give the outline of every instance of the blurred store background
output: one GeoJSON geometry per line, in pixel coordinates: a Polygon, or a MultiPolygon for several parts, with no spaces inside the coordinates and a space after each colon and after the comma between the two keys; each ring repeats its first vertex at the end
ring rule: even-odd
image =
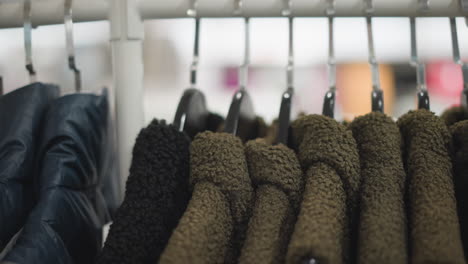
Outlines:
{"type": "MultiPolygon", "coordinates": [[[[144,49],[145,75],[145,92],[144,105],[147,123],[153,118],[160,118],[172,121],[180,96],[189,83],[189,68],[192,57],[194,33],[194,19],[172,19],[146,22],[144,49]]],[[[237,88],[237,67],[242,61],[244,24],[241,18],[226,19],[202,19],[201,26],[198,86],[207,95],[208,108],[224,116],[227,114],[232,95],[237,88]]],[[[287,62],[288,36],[287,18],[252,18],[251,23],[251,63],[248,86],[258,114],[270,121],[278,115],[281,96],[286,87],[285,66],[287,62]]],[[[374,33],[376,54],[381,67],[381,80],[385,93],[385,111],[396,117],[416,107],[416,70],[410,66],[410,34],[408,18],[374,18],[374,33]]],[[[365,18],[336,18],[335,23],[335,50],[338,63],[338,104],[337,117],[349,119],[370,111],[370,94],[371,88],[370,69],[367,61],[368,51],[365,18]]],[[[324,92],[327,88],[328,24],[326,18],[296,18],[294,30],[296,103],[298,112],[321,113],[324,92]]],[[[432,110],[438,113],[450,106],[459,104],[463,82],[460,67],[452,62],[452,48],[449,22],[448,18],[417,18],[418,49],[420,57],[427,63],[427,80],[432,110]]],[[[108,21],[75,24],[75,41],[78,65],[82,72],[84,91],[98,92],[102,87],[112,87],[111,64],[108,21]]],[[[63,93],[73,92],[73,75],[67,66],[64,25],[39,27],[33,31],[33,55],[39,81],[60,84],[63,93]]],[[[19,29],[0,30],[0,70],[5,92],[18,88],[28,83],[28,76],[24,66],[23,31],[19,29]]],[[[463,20],[457,20],[461,53],[468,55],[468,29],[463,20]]]]}

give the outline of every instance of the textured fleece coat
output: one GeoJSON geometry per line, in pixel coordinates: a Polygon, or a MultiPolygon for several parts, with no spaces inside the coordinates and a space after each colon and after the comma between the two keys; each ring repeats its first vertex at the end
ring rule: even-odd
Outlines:
{"type": "Polygon", "coordinates": [[[424,263],[465,263],[461,240],[452,176],[452,164],[449,155],[451,136],[443,120],[426,110],[411,111],[400,118],[398,124],[405,143],[404,150],[404,158],[408,181],[408,210],[409,234],[410,262],[415,264],[424,263]]]}
{"type": "Polygon", "coordinates": [[[128,180],[126,186],[126,194],[123,203],[117,212],[104,247],[97,263],[120,263],[124,264],[145,263],[156,263],[168,240],[173,230],[176,226],[185,209],[189,199],[189,190],[188,186],[189,174],[189,152],[190,140],[184,133],[180,132],[174,127],[155,120],[138,134],[133,151],[133,157],[128,180]]]}
{"type": "Polygon", "coordinates": [[[267,144],[265,140],[250,141],[246,145],[246,155],[250,176],[256,189],[255,202],[251,219],[250,219],[245,242],[241,254],[239,263],[250,263],[263,264],[284,263],[287,247],[294,225],[303,187],[303,180],[301,168],[298,160],[294,152],[282,144],[274,146],[267,144]]]}
{"type": "Polygon", "coordinates": [[[451,126],[460,121],[467,120],[468,120],[468,111],[465,107],[459,106],[455,107],[452,107],[446,110],[441,116],[442,120],[446,123],[447,126],[451,126]]]}
{"type": "Polygon", "coordinates": [[[452,153],[454,170],[454,178],[455,192],[462,239],[464,248],[465,256],[468,252],[468,191],[467,193],[468,187],[468,119],[454,124],[450,128],[453,139],[453,149],[452,153]]]}
{"type": "Polygon", "coordinates": [[[455,193],[457,204],[457,208],[465,257],[468,252],[468,198],[466,194],[468,189],[468,141],[467,143],[468,135],[468,111],[466,108],[461,106],[451,107],[443,113],[441,117],[449,128],[452,135],[452,139],[453,145],[452,152],[454,175],[453,174],[455,189],[455,193]]]}
{"type": "Polygon", "coordinates": [[[330,118],[318,115],[312,115],[300,118],[292,123],[293,136],[301,165],[305,174],[305,187],[298,219],[288,249],[286,263],[296,264],[313,257],[319,263],[331,263],[335,264],[352,263],[354,249],[349,241],[355,241],[354,235],[357,223],[358,193],[360,178],[360,169],[359,158],[356,143],[351,132],[342,125],[330,118]]]}
{"type": "Polygon", "coordinates": [[[253,200],[253,190],[249,176],[244,151],[244,147],[240,139],[230,134],[205,132],[196,136],[191,146],[190,165],[191,169],[190,182],[193,191],[191,200],[177,227],[174,231],[160,259],[160,264],[179,263],[236,263],[244,240],[253,200]]]}
{"type": "Polygon", "coordinates": [[[384,263],[396,263],[403,264],[408,262],[407,248],[406,221],[404,198],[406,176],[401,154],[402,141],[399,129],[395,122],[389,117],[382,113],[375,112],[355,119],[349,126],[357,143],[360,157],[361,169],[360,215],[358,240],[357,263],[363,264],[384,263]]]}

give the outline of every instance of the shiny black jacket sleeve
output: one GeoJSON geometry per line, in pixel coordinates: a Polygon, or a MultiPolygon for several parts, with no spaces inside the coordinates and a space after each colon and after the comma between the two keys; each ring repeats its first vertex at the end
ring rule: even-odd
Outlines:
{"type": "Polygon", "coordinates": [[[59,92],[57,87],[40,83],[34,83],[4,95],[0,97],[0,251],[6,246],[11,238],[20,230],[31,207],[32,201],[32,193],[30,189],[33,176],[34,156],[44,113],[47,107],[53,99],[57,97],[59,92]]]}
{"type": "Polygon", "coordinates": [[[106,202],[99,186],[103,173],[101,165],[106,157],[106,151],[108,115],[108,102],[106,97],[87,94],[74,94],[60,98],[53,102],[47,113],[42,131],[40,148],[37,157],[37,167],[34,185],[37,196],[37,203],[29,216],[21,234],[13,247],[4,260],[17,263],[93,263],[100,249],[102,241],[101,228],[104,222],[108,220],[109,214],[106,202]]]}

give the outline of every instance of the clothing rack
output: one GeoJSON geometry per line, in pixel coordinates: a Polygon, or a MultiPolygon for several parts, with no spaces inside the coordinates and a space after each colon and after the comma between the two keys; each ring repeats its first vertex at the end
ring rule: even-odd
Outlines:
{"type": "MultiPolygon", "coordinates": [[[[143,94],[143,73],[142,42],[144,38],[143,21],[151,19],[172,18],[187,18],[187,11],[191,5],[192,0],[78,0],[73,2],[73,22],[82,22],[110,20],[110,41],[112,52],[113,73],[120,167],[122,177],[124,181],[130,165],[131,153],[136,136],[144,124],[143,108],[142,104],[143,94]]],[[[444,0],[430,1],[430,9],[422,11],[420,6],[426,1],[420,0],[373,0],[373,11],[371,15],[377,17],[443,17],[468,16],[468,0],[444,0]]],[[[32,23],[34,27],[55,24],[62,24],[64,15],[64,0],[35,0],[32,4],[32,23]]],[[[243,0],[242,15],[248,17],[282,17],[281,13],[284,8],[284,0],[243,0]]],[[[197,10],[198,17],[235,17],[236,0],[197,0],[197,10]]],[[[23,0],[0,0],[0,28],[23,27],[23,0]]],[[[291,15],[295,17],[325,17],[327,8],[329,4],[327,0],[292,0],[291,15]]],[[[362,17],[366,16],[364,5],[369,0],[349,0],[343,1],[337,0],[335,4],[335,10],[334,17],[362,17]]]]}

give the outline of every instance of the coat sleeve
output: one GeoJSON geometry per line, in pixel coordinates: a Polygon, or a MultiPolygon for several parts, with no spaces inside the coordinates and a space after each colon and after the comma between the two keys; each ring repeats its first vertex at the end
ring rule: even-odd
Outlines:
{"type": "Polygon", "coordinates": [[[9,241],[22,227],[31,208],[33,198],[30,184],[33,178],[34,170],[34,155],[38,142],[38,138],[40,133],[41,121],[46,111],[47,106],[58,96],[59,91],[56,86],[45,85],[40,83],[35,83],[19,89],[0,97],[0,251],[7,245],[9,241]]]}
{"type": "Polygon", "coordinates": [[[104,221],[104,216],[108,214],[106,204],[97,186],[101,175],[99,170],[101,159],[101,147],[100,142],[105,141],[106,132],[106,112],[102,112],[103,97],[89,94],[73,94],[56,99],[49,108],[43,122],[40,147],[37,156],[37,174],[34,178],[34,190],[37,196],[37,202],[27,219],[22,232],[13,248],[4,259],[18,264],[29,263],[93,263],[101,247],[102,239],[101,227],[104,221]]]}

